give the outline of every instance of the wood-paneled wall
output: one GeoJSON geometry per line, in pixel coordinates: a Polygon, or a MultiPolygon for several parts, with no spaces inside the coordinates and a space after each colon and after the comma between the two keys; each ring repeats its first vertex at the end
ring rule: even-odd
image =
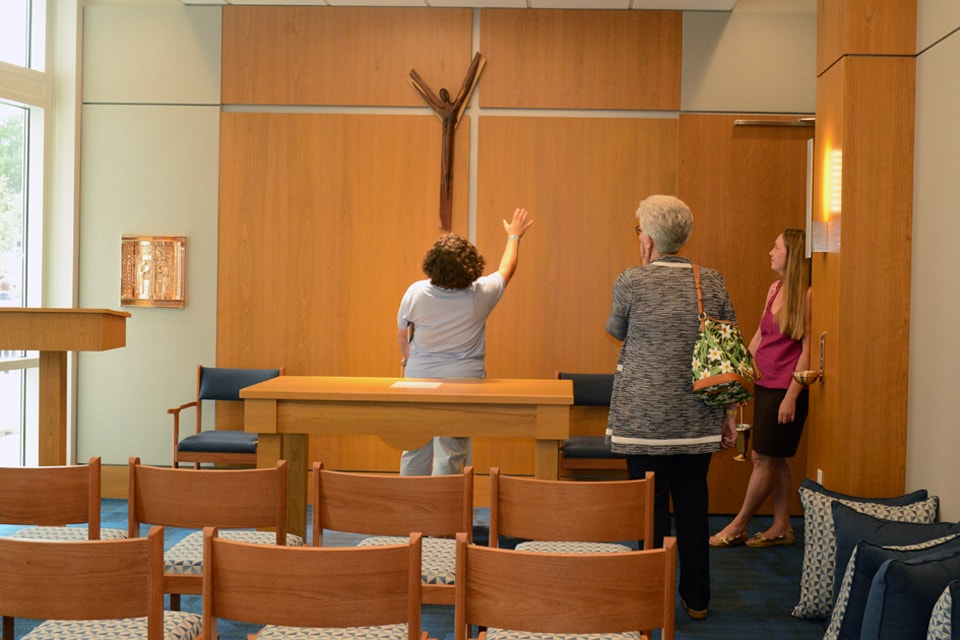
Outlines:
{"type": "MultiPolygon", "coordinates": [[[[529,209],[537,222],[522,242],[518,273],[488,323],[488,374],[492,377],[552,377],[557,370],[611,372],[620,345],[604,332],[615,275],[639,261],[633,214],[639,200],[653,193],[677,193],[691,204],[698,221],[687,254],[724,272],[745,331],[754,330],[767,286],[774,277],[765,254],[780,230],[803,224],[804,132],[793,127],[733,128],[731,116],[679,115],[681,14],[672,12],[589,12],[481,10],[481,50],[489,59],[477,88],[477,100],[457,130],[454,164],[454,231],[467,235],[472,209],[476,244],[493,270],[505,244],[501,221],[518,205],[529,209]],[[647,110],[640,118],[630,111],[597,115],[596,109],[647,110]],[[568,109],[559,115],[539,109],[568,109]]],[[[396,307],[407,284],[421,277],[419,260],[438,234],[440,124],[428,110],[378,111],[375,106],[424,106],[406,78],[414,67],[432,87],[459,87],[471,56],[471,13],[458,10],[400,10],[405,19],[388,23],[382,12],[395,10],[224,6],[224,102],[234,106],[222,115],[217,363],[226,366],[285,366],[289,374],[346,375],[397,375],[400,357],[394,340],[396,307]],[[343,105],[375,108],[359,113],[330,108],[343,105]]],[[[399,453],[373,438],[335,436],[311,439],[310,457],[338,469],[396,470],[399,453]]],[[[476,439],[473,461],[479,475],[495,464],[509,473],[532,473],[533,445],[526,441],[476,439]]],[[[749,465],[734,465],[725,452],[715,466],[713,511],[732,512],[738,508],[749,465]]],[[[486,504],[486,484],[478,479],[478,504],[486,504]]]]}
{"type": "Polygon", "coordinates": [[[903,493],[905,486],[913,185],[914,111],[916,72],[913,55],[916,32],[916,3],[911,0],[820,0],[825,13],[818,15],[819,53],[836,56],[818,62],[817,101],[818,119],[814,218],[820,221],[832,220],[839,239],[828,253],[815,254],[813,277],[816,284],[813,323],[813,335],[825,334],[824,385],[814,385],[810,419],[829,428],[814,431],[807,450],[817,466],[807,468],[810,475],[822,468],[824,483],[838,491],[865,496],[887,496],[903,493]],[[833,193],[828,177],[836,152],[840,154],[840,194],[833,193]],[[840,28],[828,19],[838,14],[852,22],[840,28]],[[840,201],[840,211],[829,211],[831,199],[840,201]]]}

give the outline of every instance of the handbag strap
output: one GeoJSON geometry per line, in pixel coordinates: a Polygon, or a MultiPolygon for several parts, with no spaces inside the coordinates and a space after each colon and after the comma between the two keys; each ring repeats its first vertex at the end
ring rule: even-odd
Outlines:
{"type": "Polygon", "coordinates": [[[700,279],[700,273],[698,265],[692,263],[691,265],[694,277],[697,296],[698,310],[698,317],[702,331],[705,327],[705,322],[706,316],[704,312],[700,279]]]}

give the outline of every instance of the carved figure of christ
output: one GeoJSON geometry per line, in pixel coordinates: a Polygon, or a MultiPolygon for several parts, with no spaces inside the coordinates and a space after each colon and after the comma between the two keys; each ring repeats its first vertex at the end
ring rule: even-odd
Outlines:
{"type": "Polygon", "coordinates": [[[410,76],[410,84],[417,90],[441,121],[442,127],[441,166],[439,209],[441,227],[443,231],[451,231],[452,209],[452,169],[455,132],[467,103],[485,64],[485,58],[477,51],[472,61],[465,78],[456,97],[452,101],[446,88],[441,88],[438,95],[434,93],[415,70],[411,69],[410,76]]]}

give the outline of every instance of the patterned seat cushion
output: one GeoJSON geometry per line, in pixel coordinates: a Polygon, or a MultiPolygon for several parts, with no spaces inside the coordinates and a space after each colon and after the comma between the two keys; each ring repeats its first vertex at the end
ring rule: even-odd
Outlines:
{"type": "Polygon", "coordinates": [[[315,640],[319,639],[356,640],[408,640],[407,624],[338,628],[309,628],[278,626],[269,625],[264,627],[258,636],[256,640],[315,640]]]}
{"type": "MultiPolygon", "coordinates": [[[[456,565],[456,545],[454,539],[425,537],[422,540],[422,562],[423,582],[427,584],[453,585],[455,581],[456,565]]],[[[382,546],[408,543],[410,538],[395,536],[372,536],[361,540],[358,546],[382,546]]]]}
{"type": "Polygon", "coordinates": [[[640,640],[641,636],[638,632],[591,634],[573,634],[539,633],[498,629],[492,627],[487,629],[486,640],[640,640]]]}
{"type": "MultiPolygon", "coordinates": [[[[202,575],[203,534],[200,530],[188,534],[180,541],[173,545],[165,554],[164,569],[166,574],[181,575],[202,575]]],[[[222,530],[217,534],[220,538],[237,541],[259,544],[276,544],[276,534],[272,532],[241,530],[222,530]]],[[[288,546],[303,546],[303,538],[293,534],[287,534],[286,539],[288,546]]]]}
{"type": "MultiPolygon", "coordinates": [[[[80,541],[88,539],[88,530],[86,526],[72,526],[68,527],[54,526],[24,528],[13,533],[9,537],[22,539],[56,541],[80,541]]],[[[115,540],[127,538],[126,531],[118,529],[105,529],[100,530],[100,540],[115,540]]]]}
{"type": "Polygon", "coordinates": [[[546,553],[607,553],[628,552],[632,550],[629,546],[617,543],[597,542],[540,541],[529,541],[518,544],[515,548],[519,551],[546,553]]]}
{"type": "MultiPolygon", "coordinates": [[[[122,640],[127,638],[140,640],[147,637],[147,617],[129,619],[80,621],[62,620],[48,620],[41,623],[21,639],[23,640],[112,640],[122,640]]],[[[164,611],[164,640],[191,640],[201,637],[201,616],[194,613],[175,611],[164,611]]]]}

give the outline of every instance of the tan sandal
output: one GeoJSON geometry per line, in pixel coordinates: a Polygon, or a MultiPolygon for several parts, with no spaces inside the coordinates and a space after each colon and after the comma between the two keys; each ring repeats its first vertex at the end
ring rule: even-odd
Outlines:
{"type": "Polygon", "coordinates": [[[715,548],[725,548],[743,545],[747,543],[749,534],[745,531],[733,536],[712,535],[709,539],[709,546],[715,548]]]}
{"type": "Polygon", "coordinates": [[[791,546],[795,541],[795,535],[793,530],[789,529],[787,532],[773,537],[765,537],[762,533],[758,533],[752,538],[746,541],[746,546],[753,548],[765,548],[775,546],[791,546]]]}

